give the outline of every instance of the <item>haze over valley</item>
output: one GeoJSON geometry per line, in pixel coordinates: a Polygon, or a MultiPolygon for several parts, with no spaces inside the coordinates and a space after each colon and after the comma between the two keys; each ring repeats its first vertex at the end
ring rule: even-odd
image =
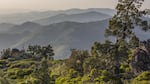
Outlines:
{"type": "MultiPolygon", "coordinates": [[[[103,42],[105,40],[104,35],[105,29],[107,28],[109,20],[115,13],[115,9],[103,8],[91,8],[87,9],[72,9],[60,11],[54,11],[36,12],[32,12],[19,14],[19,13],[15,14],[5,15],[0,15],[0,47],[1,49],[10,48],[18,48],[22,49],[23,47],[27,48],[26,47],[31,44],[32,45],[38,44],[39,45],[51,44],[54,48],[55,53],[55,58],[57,59],[61,59],[66,58],[68,57],[70,53],[70,49],[76,48],[81,49],[90,49],[90,47],[95,41],[99,41],[103,42]]],[[[140,30],[136,30],[137,35],[143,40],[143,36],[137,31],[141,31],[140,30]]],[[[150,36],[150,34],[148,33],[144,33],[148,36],[145,39],[150,36]]]]}

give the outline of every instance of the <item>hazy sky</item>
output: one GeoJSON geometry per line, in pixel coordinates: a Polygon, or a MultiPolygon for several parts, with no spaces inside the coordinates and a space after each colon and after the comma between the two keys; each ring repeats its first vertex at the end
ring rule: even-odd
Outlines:
{"type": "MultiPolygon", "coordinates": [[[[9,10],[9,12],[12,11],[17,10],[15,11],[26,10],[58,10],[63,9],[78,8],[114,8],[116,5],[116,1],[118,0],[0,0],[0,9],[1,11],[5,11],[9,10]]],[[[150,0],[145,0],[145,2],[144,7],[146,8],[150,8],[150,0]]]]}

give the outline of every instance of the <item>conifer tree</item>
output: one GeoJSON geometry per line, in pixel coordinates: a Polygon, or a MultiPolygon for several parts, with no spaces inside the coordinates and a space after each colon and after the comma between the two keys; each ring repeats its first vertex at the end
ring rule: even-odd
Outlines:
{"type": "Polygon", "coordinates": [[[144,1],[145,0],[119,0],[118,4],[116,8],[117,12],[114,16],[109,22],[109,26],[106,30],[106,36],[115,36],[117,39],[116,43],[117,41],[118,43],[118,41],[123,39],[127,41],[128,40],[135,37],[135,33],[134,33],[133,29],[140,27],[143,31],[147,31],[149,29],[148,22],[142,18],[145,18],[143,17],[147,15],[148,11],[149,10],[141,10],[142,5],[144,1]]]}
{"type": "Polygon", "coordinates": [[[116,54],[118,58],[120,56],[125,57],[123,56],[124,54],[127,50],[124,49],[128,49],[128,40],[135,40],[133,41],[129,41],[131,42],[135,42],[136,39],[136,46],[137,44],[138,38],[136,36],[133,30],[134,29],[137,27],[141,28],[143,31],[147,31],[149,28],[148,22],[142,18],[144,18],[144,16],[149,12],[146,10],[141,10],[142,5],[144,1],[145,0],[119,0],[118,4],[116,8],[117,12],[114,16],[109,22],[109,26],[106,30],[106,36],[115,36],[117,40],[116,41],[116,46],[118,49],[117,48],[118,53],[123,53],[121,54],[116,54]]]}
{"type": "Polygon", "coordinates": [[[144,1],[145,0],[119,0],[116,8],[117,12],[113,17],[114,18],[111,18],[109,22],[109,26],[106,30],[105,36],[108,37],[108,36],[112,36],[116,37],[116,41],[114,45],[113,50],[110,51],[112,52],[106,52],[108,53],[112,53],[109,59],[115,58],[114,59],[114,64],[113,66],[115,70],[118,69],[119,69],[120,64],[120,60],[122,59],[127,60],[129,46],[129,42],[134,45],[131,45],[134,47],[138,45],[138,39],[135,34],[134,31],[135,28],[141,28],[142,31],[147,31],[149,28],[148,22],[146,20],[142,19],[147,15],[148,11],[146,10],[142,10],[141,8],[144,1]],[[129,41],[130,40],[132,41],[129,41]]]}
{"type": "Polygon", "coordinates": [[[28,48],[28,50],[31,54],[36,56],[37,55],[41,55],[39,56],[43,58],[40,59],[42,59],[38,67],[37,65],[36,67],[33,74],[31,75],[34,77],[39,80],[40,80],[40,84],[51,84],[50,74],[48,62],[49,59],[47,58],[53,59],[54,53],[53,49],[52,49],[51,45],[45,46],[41,46],[37,45],[31,46],[31,44],[28,48]]]}

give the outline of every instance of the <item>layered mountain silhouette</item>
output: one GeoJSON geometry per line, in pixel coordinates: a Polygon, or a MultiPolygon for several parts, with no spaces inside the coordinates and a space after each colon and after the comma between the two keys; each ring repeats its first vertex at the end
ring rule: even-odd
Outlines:
{"type": "Polygon", "coordinates": [[[14,26],[15,26],[15,24],[5,23],[0,23],[0,33],[4,32],[8,30],[14,26]]]}
{"type": "Polygon", "coordinates": [[[71,9],[67,10],[51,11],[52,10],[48,11],[39,11],[41,12],[37,11],[33,11],[24,13],[19,13],[4,15],[0,15],[0,23],[10,23],[17,24],[21,24],[28,21],[32,21],[39,20],[45,18],[47,18],[61,14],[67,14],[69,15],[74,14],[78,14],[82,13],[91,12],[91,11],[101,13],[112,16],[113,14],[114,16],[115,11],[114,9],[102,8],[91,8],[87,9],[71,9]]]}
{"type": "Polygon", "coordinates": [[[65,14],[61,14],[51,17],[38,20],[35,21],[33,21],[42,25],[46,25],[50,24],[63,22],[68,21],[75,22],[79,22],[83,23],[87,22],[91,22],[103,20],[110,18],[112,16],[110,16],[106,14],[96,12],[92,11],[90,12],[83,13],[77,14],[73,14],[69,15],[65,14]]]}
{"type": "Polygon", "coordinates": [[[16,48],[21,48],[30,44],[35,44],[44,45],[49,43],[54,47],[56,54],[56,58],[64,58],[69,56],[67,55],[71,52],[69,50],[73,48],[87,49],[91,49],[90,48],[89,46],[93,44],[93,42],[98,41],[96,40],[103,41],[104,39],[104,31],[107,25],[108,19],[106,20],[101,21],[84,23],[72,22],[63,22],[49,25],[45,26],[42,26],[38,24],[30,22],[25,23],[20,25],[16,25],[11,28],[11,29],[4,33],[1,33],[0,37],[0,41],[1,41],[0,47],[7,48],[7,47],[16,48]],[[100,25],[102,26],[99,26],[100,25]],[[63,57],[64,56],[66,57],[63,57]]]}
{"type": "MultiPolygon", "coordinates": [[[[100,8],[99,11],[94,11],[99,9],[88,9],[83,10],[77,9],[72,9],[70,10],[60,11],[56,11],[50,14],[48,10],[47,14],[45,11],[44,13],[48,15],[44,17],[42,16],[39,18],[34,18],[38,20],[33,20],[33,18],[29,20],[26,19],[24,23],[19,24],[15,24],[9,23],[9,21],[6,23],[0,23],[0,46],[1,50],[7,48],[20,48],[25,47],[25,48],[29,45],[36,45],[34,44],[43,45],[50,44],[53,46],[55,53],[55,58],[57,59],[61,59],[69,57],[70,51],[70,49],[76,48],[79,49],[90,49],[90,48],[95,41],[101,41],[101,42],[105,40],[104,35],[105,29],[107,28],[109,20],[111,17],[112,11],[107,9],[105,10],[100,8]]],[[[149,38],[150,34],[147,32],[141,32],[140,30],[136,29],[135,31],[136,33],[140,38],[142,40],[149,38]]],[[[37,16],[41,14],[37,13],[37,16]]],[[[30,13],[28,17],[32,17],[30,15],[30,13]]],[[[150,21],[148,17],[146,19],[150,21]]],[[[36,17],[36,13],[35,12],[35,17],[36,17]]],[[[12,16],[9,16],[12,18],[13,14],[12,16]]],[[[13,23],[17,23],[19,22],[15,22],[13,23]]]]}

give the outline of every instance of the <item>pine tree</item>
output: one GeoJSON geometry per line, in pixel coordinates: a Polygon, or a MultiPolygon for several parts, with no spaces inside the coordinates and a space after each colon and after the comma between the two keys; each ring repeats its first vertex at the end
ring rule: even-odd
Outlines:
{"type": "MultiPolygon", "coordinates": [[[[109,22],[109,26],[106,30],[105,36],[108,37],[108,36],[112,36],[116,37],[116,41],[112,50],[109,52],[107,53],[112,53],[109,59],[113,59],[111,58],[115,59],[110,61],[114,61],[114,62],[113,66],[114,70],[119,69],[120,63],[121,65],[120,61],[127,60],[128,53],[129,47],[129,42],[135,45],[131,45],[134,47],[138,45],[138,39],[135,34],[134,31],[135,28],[140,28],[144,31],[147,31],[149,28],[148,22],[142,18],[146,15],[147,15],[148,11],[146,10],[141,10],[142,5],[144,1],[145,0],[119,0],[116,8],[117,12],[113,17],[114,18],[111,18],[109,22]],[[129,41],[130,40],[132,41],[129,41]],[[135,43],[137,44],[134,44],[135,43]]],[[[116,72],[115,73],[117,76],[116,72]]]]}
{"type": "Polygon", "coordinates": [[[51,84],[50,73],[48,64],[48,60],[53,59],[54,53],[53,49],[52,49],[51,45],[45,46],[41,46],[37,45],[31,46],[31,44],[28,48],[28,50],[31,54],[32,55],[35,57],[38,55],[40,55],[41,59],[42,59],[39,65],[40,66],[35,66],[35,69],[33,74],[31,75],[35,78],[39,80],[37,81],[40,81],[40,84],[51,84]]]}
{"type": "MultiPolygon", "coordinates": [[[[124,54],[127,52],[128,48],[128,40],[133,40],[134,38],[134,41],[130,41],[130,42],[134,42],[135,44],[135,39],[137,40],[138,39],[135,35],[134,31],[132,30],[136,28],[136,27],[140,27],[142,30],[147,31],[149,28],[148,23],[147,21],[142,19],[148,12],[145,10],[141,10],[142,4],[145,1],[143,0],[119,0],[119,2],[116,8],[117,12],[117,14],[115,14],[113,18],[109,21],[109,26],[106,30],[106,36],[115,36],[117,39],[115,44],[117,49],[116,57],[120,58],[119,57],[119,56],[123,57],[127,54],[124,54]]],[[[136,45],[138,43],[136,40],[136,45]]]]}
{"type": "Polygon", "coordinates": [[[72,49],[71,52],[71,56],[70,57],[66,62],[67,67],[70,68],[71,68],[81,73],[79,74],[82,75],[83,75],[83,70],[84,72],[83,68],[83,64],[85,60],[85,59],[89,57],[89,54],[87,50],[80,50],[72,49]]]}
{"type": "Polygon", "coordinates": [[[131,48],[135,48],[139,47],[140,40],[139,39],[137,36],[134,36],[130,39],[129,44],[130,49],[131,48]]]}
{"type": "Polygon", "coordinates": [[[147,31],[149,28],[148,23],[147,21],[142,19],[148,12],[147,10],[141,10],[142,5],[144,1],[145,0],[119,0],[119,2],[116,8],[117,12],[117,14],[115,14],[113,18],[109,21],[109,26],[106,30],[106,36],[115,36],[117,39],[117,43],[119,39],[120,40],[123,40],[121,39],[127,40],[135,36],[134,32],[133,31],[136,27],[140,27],[142,30],[147,31]]]}
{"type": "Polygon", "coordinates": [[[42,84],[50,84],[50,77],[48,67],[47,59],[43,58],[41,62],[40,69],[39,68],[40,76],[41,81],[42,79],[42,84]]]}
{"type": "Polygon", "coordinates": [[[52,60],[54,55],[54,52],[51,45],[44,46],[36,45],[32,45],[34,46],[29,45],[28,48],[27,52],[28,51],[32,56],[32,57],[36,57],[35,58],[39,56],[41,57],[39,58],[43,58],[50,59],[52,60]]]}

